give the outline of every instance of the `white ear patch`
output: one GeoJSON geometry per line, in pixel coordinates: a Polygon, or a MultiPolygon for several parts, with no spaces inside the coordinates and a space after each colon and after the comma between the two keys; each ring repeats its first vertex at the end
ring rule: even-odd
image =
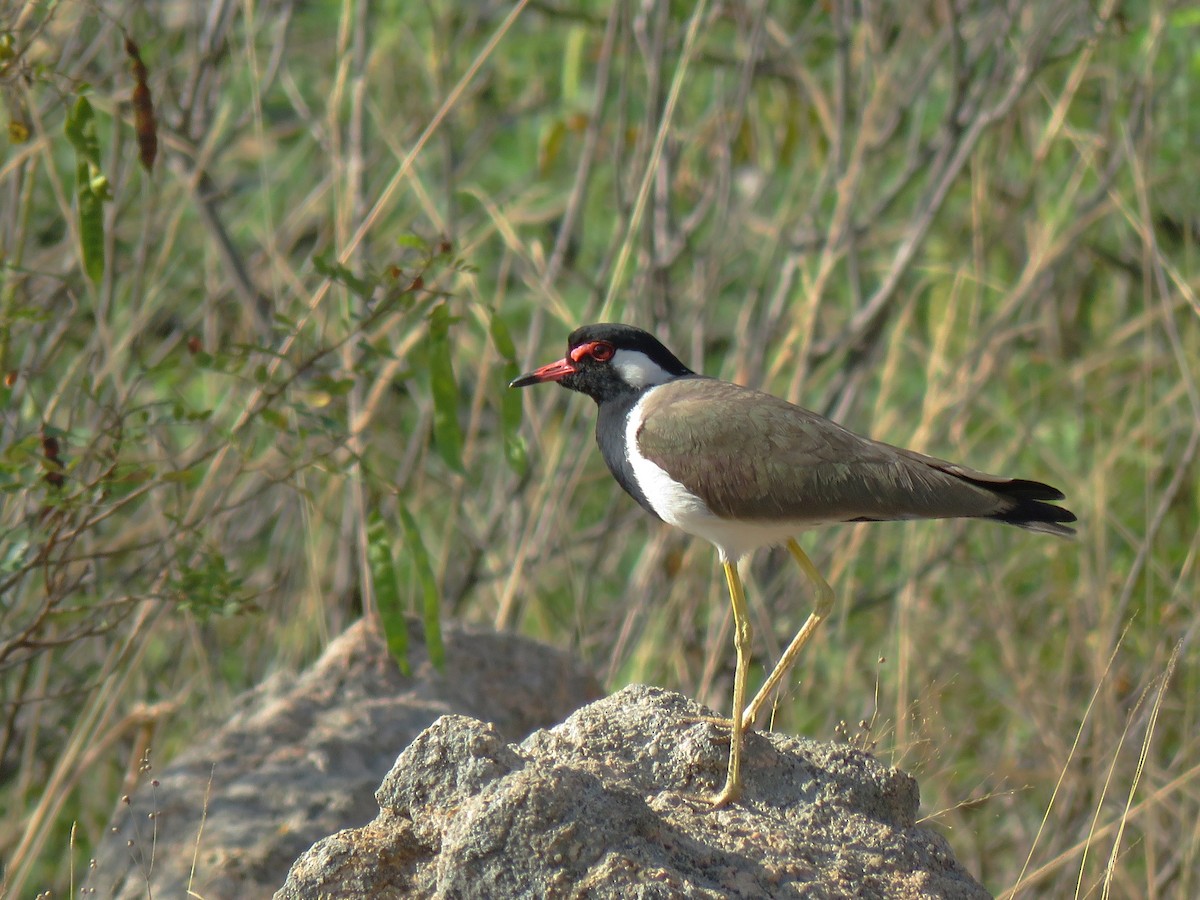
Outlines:
{"type": "Polygon", "coordinates": [[[666,383],[676,378],[640,351],[623,349],[618,349],[613,357],[611,364],[627,384],[637,389],[666,383]]]}

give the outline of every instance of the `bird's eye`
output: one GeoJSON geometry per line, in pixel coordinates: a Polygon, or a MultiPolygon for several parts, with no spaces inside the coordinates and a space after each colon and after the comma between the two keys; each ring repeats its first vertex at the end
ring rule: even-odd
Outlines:
{"type": "Polygon", "coordinates": [[[609,360],[613,357],[615,351],[613,346],[606,342],[595,342],[592,346],[590,354],[594,359],[600,362],[605,362],[609,360]]]}

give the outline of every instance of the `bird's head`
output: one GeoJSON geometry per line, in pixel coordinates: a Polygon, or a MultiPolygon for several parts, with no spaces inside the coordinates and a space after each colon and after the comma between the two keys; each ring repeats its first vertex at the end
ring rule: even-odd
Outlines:
{"type": "Polygon", "coordinates": [[[509,386],[517,388],[545,382],[556,382],[562,386],[591,396],[598,403],[627,394],[637,394],[647,389],[694,373],[648,332],[632,326],[613,323],[603,323],[584,326],[572,332],[568,339],[568,351],[565,357],[535,370],[512,381],[509,386]]]}

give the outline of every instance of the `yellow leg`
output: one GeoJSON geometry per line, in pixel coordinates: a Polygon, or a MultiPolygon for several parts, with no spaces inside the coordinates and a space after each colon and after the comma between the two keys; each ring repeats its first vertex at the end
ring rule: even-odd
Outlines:
{"type": "Polygon", "coordinates": [[[710,800],[714,809],[723,806],[737,799],[742,790],[741,769],[741,757],[744,733],[743,712],[745,707],[746,685],[751,645],[751,627],[742,586],[735,562],[727,561],[723,563],[733,611],[736,662],[732,710],[730,723],[731,731],[727,777],[723,789],[710,800]]]}
{"type": "MultiPolygon", "coordinates": [[[[794,539],[789,539],[787,547],[817,592],[817,596],[813,610],[790,644],[761,688],[746,708],[741,723],[741,732],[750,729],[771,694],[793,665],[796,659],[824,619],[831,614],[835,593],[794,539]]],[[[735,706],[734,716],[736,720],[738,713],[735,706]]],[[[739,665],[741,658],[739,650],[739,665]]]]}

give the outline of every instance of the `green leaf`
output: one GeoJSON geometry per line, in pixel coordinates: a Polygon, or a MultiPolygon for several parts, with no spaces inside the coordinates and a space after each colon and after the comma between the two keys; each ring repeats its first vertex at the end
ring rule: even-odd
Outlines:
{"type": "Polygon", "coordinates": [[[99,169],[100,165],[99,143],[96,131],[94,111],[86,97],[81,95],[68,113],[65,125],[65,134],[75,151],[77,156],[99,169]]]}
{"type": "Polygon", "coordinates": [[[575,25],[568,29],[562,69],[561,96],[564,105],[572,106],[582,102],[580,87],[584,70],[587,64],[586,53],[590,30],[580,25],[575,25]]]}
{"type": "Polygon", "coordinates": [[[12,574],[20,571],[25,568],[30,557],[36,553],[36,548],[28,529],[23,528],[18,530],[8,532],[3,547],[0,551],[0,574],[12,574]]]}
{"type": "Polygon", "coordinates": [[[89,278],[98,283],[102,277],[105,268],[104,251],[103,221],[101,209],[101,201],[92,192],[81,187],[78,192],[80,236],[84,267],[89,278]]]}
{"type": "Polygon", "coordinates": [[[559,118],[550,123],[539,136],[537,169],[540,174],[545,175],[560,155],[566,136],[566,126],[563,120],[559,118]]]}
{"type": "Polygon", "coordinates": [[[348,267],[337,261],[332,251],[327,250],[312,257],[314,268],[321,275],[348,288],[364,300],[369,300],[374,291],[374,284],[354,274],[348,267]]]}
{"type": "Polygon", "coordinates": [[[433,432],[436,449],[445,463],[456,472],[464,472],[462,461],[463,438],[458,419],[459,393],[452,366],[449,336],[450,317],[447,305],[443,303],[434,308],[430,316],[429,364],[434,410],[433,432]]]}
{"type": "Polygon", "coordinates": [[[444,649],[440,629],[440,598],[439,591],[429,555],[421,539],[419,527],[408,511],[401,505],[398,510],[408,550],[422,588],[423,599],[422,610],[422,617],[427,650],[430,660],[439,671],[444,668],[444,649]]]}
{"type": "Polygon", "coordinates": [[[498,313],[493,312],[489,325],[489,330],[495,347],[504,360],[503,370],[503,385],[500,389],[500,417],[502,437],[504,444],[506,460],[516,474],[523,476],[527,470],[528,456],[527,448],[520,431],[523,412],[521,392],[508,389],[507,385],[520,374],[516,361],[516,350],[507,326],[498,313]]]}
{"type": "Polygon", "coordinates": [[[95,283],[103,276],[105,266],[102,203],[111,197],[107,180],[100,168],[100,154],[94,112],[87,97],[80,95],[66,118],[65,133],[76,154],[76,194],[78,209],[81,251],[85,272],[95,283]]]}
{"type": "Polygon", "coordinates": [[[404,248],[414,249],[423,252],[428,252],[429,246],[427,241],[415,234],[401,234],[396,239],[397,245],[404,248]]]}
{"type": "Polygon", "coordinates": [[[497,312],[493,311],[489,325],[489,330],[496,350],[506,362],[516,363],[516,349],[507,325],[497,312]]]}
{"type": "Polygon", "coordinates": [[[286,416],[278,411],[270,407],[265,407],[260,412],[261,418],[267,423],[280,431],[287,431],[290,425],[286,416]]]}
{"type": "Polygon", "coordinates": [[[368,560],[375,592],[376,601],[390,653],[399,666],[403,674],[410,675],[411,669],[408,657],[408,629],[401,597],[398,576],[395,567],[391,549],[391,532],[377,512],[372,512],[368,524],[368,560]]]}
{"type": "Polygon", "coordinates": [[[159,475],[159,480],[165,483],[176,483],[186,487],[194,488],[199,486],[203,479],[205,473],[199,466],[190,466],[182,469],[164,472],[159,475]]]}
{"type": "Polygon", "coordinates": [[[323,391],[332,396],[343,396],[347,394],[353,389],[355,382],[354,378],[339,378],[328,375],[322,375],[313,380],[312,385],[314,389],[323,391]]]}

